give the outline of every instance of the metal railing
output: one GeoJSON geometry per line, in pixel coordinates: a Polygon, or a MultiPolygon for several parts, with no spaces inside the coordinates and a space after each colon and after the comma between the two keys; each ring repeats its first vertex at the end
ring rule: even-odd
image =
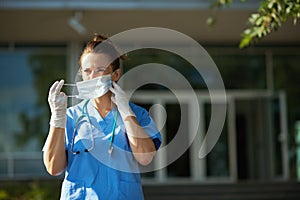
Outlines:
{"type": "Polygon", "coordinates": [[[11,152],[9,153],[0,153],[0,180],[13,179],[22,179],[43,178],[51,178],[51,176],[47,173],[45,168],[43,164],[42,156],[42,152],[11,152]]]}

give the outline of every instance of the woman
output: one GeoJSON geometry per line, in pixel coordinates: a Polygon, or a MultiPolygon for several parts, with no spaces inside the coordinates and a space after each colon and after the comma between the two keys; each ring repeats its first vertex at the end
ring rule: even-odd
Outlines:
{"type": "Polygon", "coordinates": [[[124,92],[116,83],[121,76],[120,63],[123,58],[112,43],[106,38],[100,35],[95,35],[85,48],[80,59],[80,70],[83,81],[75,83],[79,93],[76,97],[84,100],[80,103],[67,109],[67,95],[61,91],[64,81],[56,81],[50,88],[48,100],[51,111],[50,127],[49,132],[44,148],[44,163],[48,172],[55,177],[65,171],[65,177],[62,186],[61,199],[119,199],[138,200],[143,198],[140,176],[138,172],[138,165],[149,165],[161,143],[161,137],[153,121],[146,110],[128,101],[124,92]]]}

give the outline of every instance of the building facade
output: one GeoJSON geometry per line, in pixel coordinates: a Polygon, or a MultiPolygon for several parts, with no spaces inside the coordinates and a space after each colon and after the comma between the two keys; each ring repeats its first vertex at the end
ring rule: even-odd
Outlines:
{"type": "MultiPolygon", "coordinates": [[[[122,64],[124,73],[137,66],[147,63],[161,63],[177,70],[190,82],[199,102],[200,120],[194,121],[192,95],[188,91],[184,91],[176,96],[167,89],[157,84],[150,84],[138,89],[132,98],[133,101],[148,108],[159,104],[163,109],[153,109],[151,113],[161,128],[164,140],[163,147],[171,143],[177,134],[186,134],[186,139],[192,136],[194,131],[190,128],[195,123],[199,124],[199,128],[191,146],[177,159],[165,167],[160,167],[172,157],[172,150],[159,154],[153,165],[160,170],[143,174],[144,183],[197,182],[205,183],[216,182],[236,182],[244,180],[254,180],[283,181],[296,179],[296,156],[295,131],[294,126],[300,118],[300,108],[298,104],[300,80],[297,76],[300,71],[300,28],[287,21],[279,31],[265,38],[256,45],[242,50],[238,48],[241,33],[245,27],[248,16],[257,9],[259,0],[242,3],[233,3],[231,7],[221,10],[209,10],[210,1],[198,1],[194,0],[182,1],[138,1],[134,0],[114,1],[85,1],[73,0],[57,1],[0,0],[0,63],[2,71],[0,81],[0,92],[2,98],[0,128],[0,179],[27,179],[32,177],[46,179],[51,178],[44,169],[41,150],[48,131],[49,112],[47,97],[49,87],[55,80],[63,78],[68,82],[73,82],[78,70],[78,59],[85,42],[89,40],[95,32],[111,36],[127,30],[143,27],[162,27],[180,32],[192,38],[200,44],[211,57],[218,68],[224,82],[227,97],[225,102],[218,102],[227,106],[226,119],[222,133],[212,151],[204,158],[200,159],[198,155],[202,140],[209,126],[211,111],[211,100],[205,84],[200,75],[196,76],[190,64],[178,56],[166,51],[151,49],[143,49],[127,53],[130,59],[122,64]],[[216,17],[216,24],[211,28],[205,21],[211,16],[216,17]],[[182,102],[178,103],[178,98],[183,98],[182,102]]],[[[173,41],[171,45],[179,49],[188,48],[177,41],[173,41]]],[[[124,45],[131,46],[138,45],[130,43],[123,41],[124,45]]],[[[124,85],[124,89],[131,90],[130,86],[124,85]]],[[[215,81],[212,74],[210,80],[215,81]]],[[[66,92],[71,92],[67,87],[66,92]]]]}

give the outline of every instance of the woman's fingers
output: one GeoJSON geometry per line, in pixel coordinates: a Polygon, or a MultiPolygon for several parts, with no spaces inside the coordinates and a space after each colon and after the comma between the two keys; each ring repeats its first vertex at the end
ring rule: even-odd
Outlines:
{"type": "Polygon", "coordinates": [[[65,80],[59,80],[61,81],[56,81],[51,87],[49,91],[50,94],[54,94],[56,95],[60,94],[61,88],[63,87],[64,81],[65,80]]]}
{"type": "Polygon", "coordinates": [[[63,80],[59,81],[59,82],[56,88],[55,89],[55,94],[60,94],[60,92],[64,83],[64,80],[63,80]]]}

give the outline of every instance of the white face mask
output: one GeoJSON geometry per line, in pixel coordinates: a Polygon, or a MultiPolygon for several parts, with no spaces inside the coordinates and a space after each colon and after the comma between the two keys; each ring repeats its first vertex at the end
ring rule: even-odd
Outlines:
{"type": "Polygon", "coordinates": [[[89,80],[77,82],[76,84],[78,92],[78,95],[75,95],[76,98],[81,99],[86,99],[84,100],[92,99],[103,96],[105,94],[110,90],[108,89],[112,86],[111,75],[112,74],[108,74],[108,75],[99,76],[99,77],[89,80]]]}

